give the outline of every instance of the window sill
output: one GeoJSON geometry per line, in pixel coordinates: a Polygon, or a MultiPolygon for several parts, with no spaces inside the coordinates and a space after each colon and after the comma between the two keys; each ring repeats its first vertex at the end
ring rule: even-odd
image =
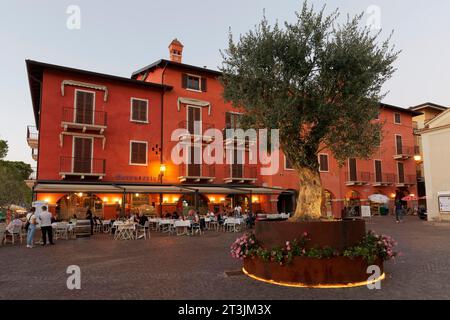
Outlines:
{"type": "Polygon", "coordinates": [[[132,120],[130,120],[130,122],[138,124],[148,124],[151,122],[147,121],[132,120]]]}
{"type": "Polygon", "coordinates": [[[194,92],[202,93],[204,91],[195,89],[187,88],[186,88],[186,90],[194,92]]]}

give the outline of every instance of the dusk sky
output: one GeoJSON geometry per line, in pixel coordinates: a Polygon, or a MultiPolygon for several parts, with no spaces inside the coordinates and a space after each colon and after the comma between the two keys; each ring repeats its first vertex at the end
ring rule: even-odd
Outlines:
{"type": "MultiPolygon", "coordinates": [[[[29,59],[127,77],[135,70],[161,58],[168,58],[168,45],[173,38],[178,38],[184,45],[183,62],[215,69],[221,64],[219,49],[226,48],[229,27],[236,36],[247,31],[260,21],[264,9],[269,21],[295,21],[294,11],[301,7],[303,1],[295,0],[271,1],[267,0],[189,1],[176,0],[128,1],[103,1],[1,0],[0,5],[0,38],[2,46],[0,53],[1,72],[0,81],[0,138],[8,141],[10,149],[7,159],[24,161],[36,167],[36,162],[31,159],[31,151],[26,142],[26,126],[34,124],[29,88],[24,59],[29,59]],[[67,8],[71,5],[78,5],[81,11],[81,29],[70,30],[67,26],[67,8]]],[[[392,43],[402,52],[396,64],[398,70],[384,88],[389,93],[382,102],[407,107],[429,101],[446,106],[450,105],[450,61],[450,18],[450,0],[421,1],[391,0],[349,0],[311,1],[318,9],[326,2],[328,13],[338,7],[344,20],[347,13],[352,15],[365,11],[369,8],[379,8],[383,39],[394,29],[392,43]]]]}

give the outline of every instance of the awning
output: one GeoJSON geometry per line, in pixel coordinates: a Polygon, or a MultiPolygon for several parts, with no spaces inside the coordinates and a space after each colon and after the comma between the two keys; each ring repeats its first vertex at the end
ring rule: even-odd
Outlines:
{"type": "Polygon", "coordinates": [[[222,194],[252,194],[257,195],[266,194],[277,195],[281,193],[293,193],[293,191],[279,188],[262,187],[254,186],[234,186],[212,185],[150,185],[128,184],[109,184],[105,183],[99,184],[77,183],[37,183],[34,189],[35,192],[40,193],[77,193],[81,192],[102,193],[151,193],[155,194],[164,193],[192,193],[198,191],[199,193],[222,194]]]}

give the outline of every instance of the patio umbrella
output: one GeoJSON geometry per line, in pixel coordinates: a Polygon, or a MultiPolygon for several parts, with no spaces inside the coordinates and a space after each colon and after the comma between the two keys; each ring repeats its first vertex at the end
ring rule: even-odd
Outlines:
{"type": "Polygon", "coordinates": [[[414,195],[410,195],[406,196],[400,199],[403,201],[417,201],[418,199],[418,197],[414,195]]]}
{"type": "Polygon", "coordinates": [[[378,203],[386,203],[390,200],[389,199],[387,196],[380,194],[373,194],[369,196],[368,195],[368,199],[373,202],[378,203]]]}

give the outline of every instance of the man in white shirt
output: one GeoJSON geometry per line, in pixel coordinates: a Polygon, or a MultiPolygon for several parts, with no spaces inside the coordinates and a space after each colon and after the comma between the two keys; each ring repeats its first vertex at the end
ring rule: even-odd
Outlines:
{"type": "Polygon", "coordinates": [[[242,209],[240,205],[241,204],[237,204],[235,208],[234,209],[235,215],[238,219],[241,215],[241,213],[242,209]]]}
{"type": "Polygon", "coordinates": [[[49,211],[47,211],[47,206],[43,206],[42,208],[42,212],[40,213],[38,217],[40,221],[42,236],[43,245],[45,246],[47,242],[47,237],[48,235],[49,242],[52,246],[54,244],[53,242],[52,221],[51,223],[52,215],[49,211]]]}

